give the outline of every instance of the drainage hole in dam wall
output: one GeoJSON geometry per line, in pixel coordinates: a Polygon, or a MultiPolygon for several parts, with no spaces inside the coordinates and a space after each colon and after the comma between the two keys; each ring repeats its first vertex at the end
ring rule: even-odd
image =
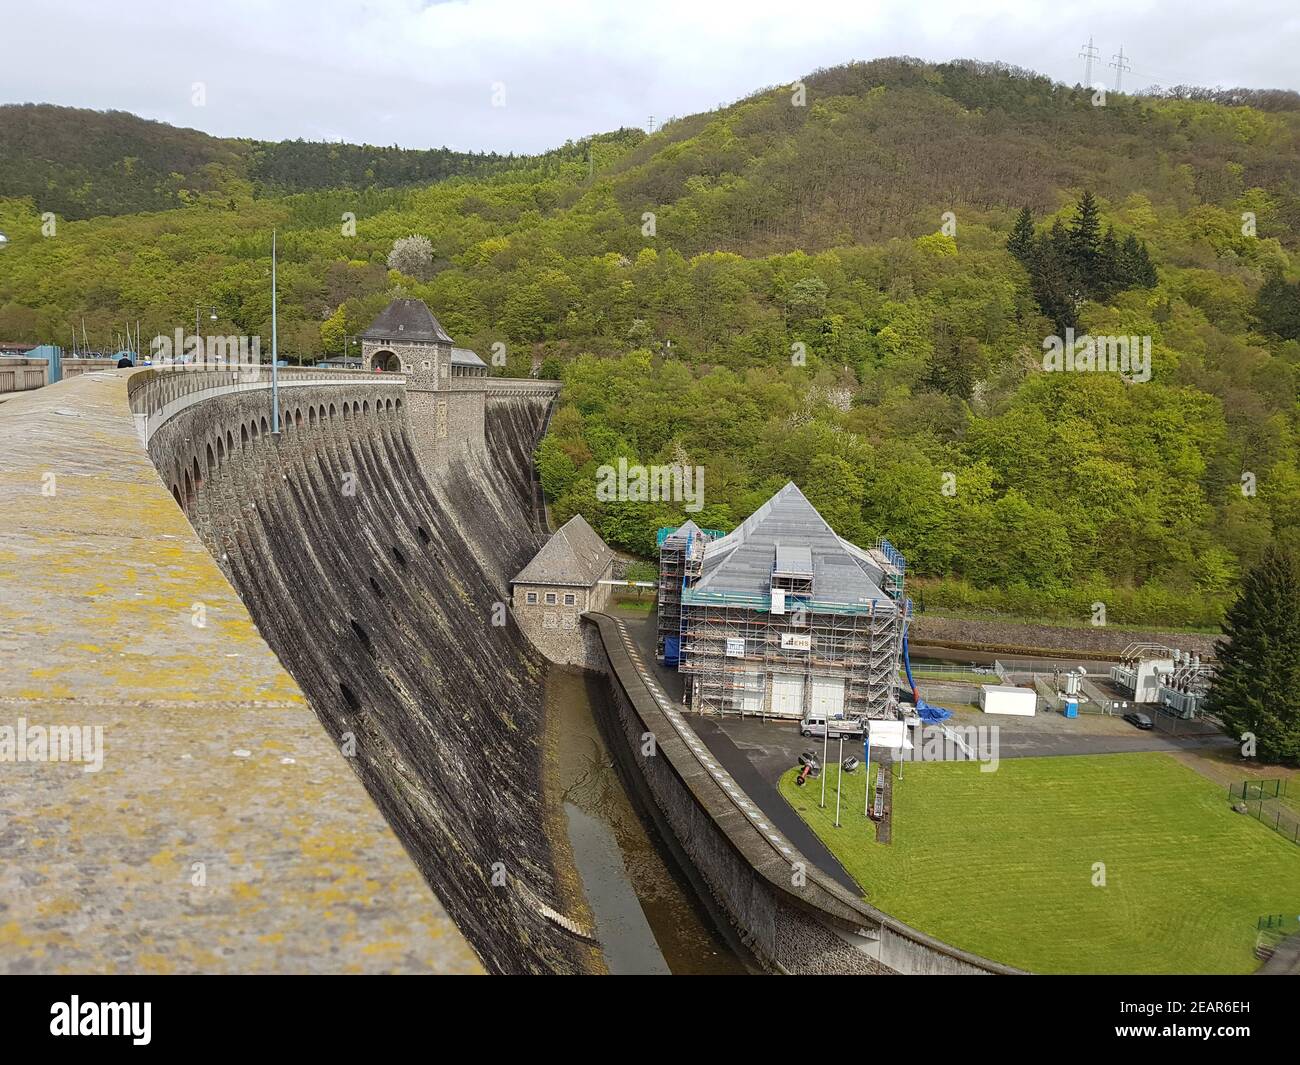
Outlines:
{"type": "Polygon", "coordinates": [[[360,702],[355,693],[344,683],[340,681],[339,686],[340,691],[345,701],[351,710],[355,712],[359,712],[361,708],[360,702]]]}
{"type": "Polygon", "coordinates": [[[432,541],[428,533],[423,526],[417,526],[415,531],[422,544],[427,545],[432,541]]]}
{"type": "Polygon", "coordinates": [[[373,657],[375,654],[375,649],[372,641],[364,627],[359,624],[355,619],[349,619],[349,624],[354,633],[362,644],[367,653],[373,657]]]}
{"type": "Polygon", "coordinates": [[[384,599],[385,595],[381,587],[373,576],[369,577],[369,582],[376,597],[380,599],[384,599]]]}
{"type": "Polygon", "coordinates": [[[400,567],[405,567],[407,564],[407,560],[405,555],[397,546],[393,546],[391,549],[393,557],[400,567]]]}

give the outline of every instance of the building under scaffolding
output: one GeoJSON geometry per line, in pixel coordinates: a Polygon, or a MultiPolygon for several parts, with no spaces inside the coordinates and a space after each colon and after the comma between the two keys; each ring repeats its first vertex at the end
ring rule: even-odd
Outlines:
{"type": "Polygon", "coordinates": [[[686,694],[691,709],[708,714],[751,714],[789,718],[857,716],[888,719],[897,715],[896,689],[906,608],[903,597],[904,559],[886,540],[864,550],[838,536],[792,482],[765,503],[738,528],[725,536],[700,529],[691,521],[661,537],[658,645],[660,657],[687,675],[686,694]]]}

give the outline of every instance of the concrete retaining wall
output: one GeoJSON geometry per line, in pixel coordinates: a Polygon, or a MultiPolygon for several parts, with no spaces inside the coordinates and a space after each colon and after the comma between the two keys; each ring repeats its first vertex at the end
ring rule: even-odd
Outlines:
{"type": "Polygon", "coordinates": [[[978,620],[940,617],[929,613],[913,616],[908,638],[912,645],[934,645],[1018,655],[1036,656],[1045,653],[1071,656],[1115,658],[1130,644],[1137,642],[1162,643],[1201,655],[1203,659],[1213,659],[1216,637],[1205,634],[1173,633],[1119,629],[1105,626],[1077,628],[1010,622],[993,617],[978,620]]]}
{"type": "Polygon", "coordinates": [[[599,633],[617,737],[626,741],[651,798],[692,863],[754,956],[775,972],[806,974],[964,974],[1013,973],[1019,971],[952,947],[908,927],[853,896],[823,874],[762,816],[689,727],[685,719],[638,664],[639,653],[619,620],[604,614],[587,614],[583,620],[599,633]],[[644,755],[647,735],[654,737],[654,755],[644,755]]]}

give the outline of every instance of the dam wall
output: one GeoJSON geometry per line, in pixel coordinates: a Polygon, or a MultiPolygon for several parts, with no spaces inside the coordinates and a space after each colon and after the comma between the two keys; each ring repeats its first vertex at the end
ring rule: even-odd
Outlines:
{"type": "Polygon", "coordinates": [[[491,972],[566,972],[578,969],[579,949],[547,913],[562,910],[544,824],[540,737],[545,665],[509,617],[506,581],[536,551],[529,458],[554,391],[494,396],[484,403],[485,441],[450,450],[431,463],[408,419],[409,403],[401,377],[315,369],[280,373],[281,434],[270,433],[270,396],[264,380],[249,382],[232,371],[142,372],[132,382],[133,408],[159,475],[246,604],[259,631],[303,691],[331,739],[352,765],[409,855],[491,972]]]}
{"type": "Polygon", "coordinates": [[[716,760],[638,660],[640,655],[622,622],[604,613],[588,613],[583,620],[599,633],[617,737],[626,744],[656,806],[720,908],[756,959],[774,972],[796,974],[1010,974],[1019,971],[953,947],[905,925],[846,891],[807,860],[765,816],[716,760]],[[645,754],[648,735],[654,738],[653,754],[645,754]]]}

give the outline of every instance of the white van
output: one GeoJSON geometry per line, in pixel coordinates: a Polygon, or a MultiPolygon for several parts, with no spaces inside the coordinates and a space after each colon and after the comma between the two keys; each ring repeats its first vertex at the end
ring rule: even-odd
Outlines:
{"type": "Polygon", "coordinates": [[[853,718],[833,718],[829,720],[829,734],[827,719],[820,716],[808,715],[800,721],[800,735],[821,737],[825,735],[830,739],[836,739],[842,736],[860,738],[863,734],[863,726],[860,720],[853,718]]]}

